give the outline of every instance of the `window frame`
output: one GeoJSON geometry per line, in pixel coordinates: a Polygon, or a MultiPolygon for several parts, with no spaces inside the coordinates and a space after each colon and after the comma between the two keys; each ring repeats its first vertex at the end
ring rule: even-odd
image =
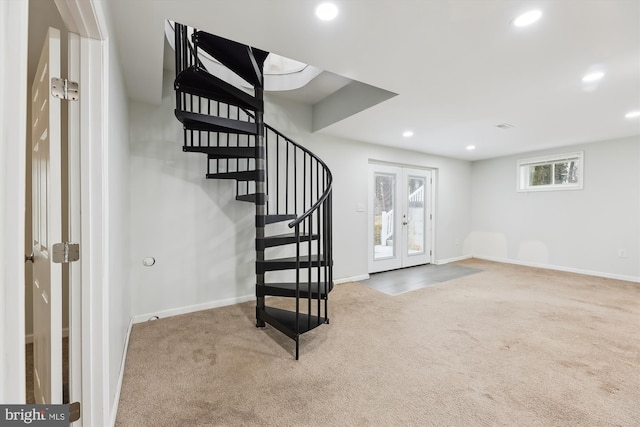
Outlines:
{"type": "MultiPolygon", "coordinates": [[[[583,189],[583,185],[585,169],[584,162],[584,151],[572,152],[521,159],[517,160],[517,179],[516,188],[518,192],[560,191],[573,190],[579,190],[583,189]],[[566,162],[572,160],[576,160],[578,164],[577,183],[569,183],[541,185],[530,185],[529,179],[531,166],[552,165],[552,169],[554,164],[566,162]]],[[[554,175],[552,170],[552,176],[554,175]]]]}

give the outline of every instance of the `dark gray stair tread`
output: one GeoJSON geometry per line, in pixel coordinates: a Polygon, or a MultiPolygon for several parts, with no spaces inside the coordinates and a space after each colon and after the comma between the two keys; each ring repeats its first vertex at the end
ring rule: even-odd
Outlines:
{"type": "MultiPolygon", "coordinates": [[[[257,199],[258,194],[256,193],[252,193],[250,194],[238,195],[236,196],[236,200],[241,201],[255,203],[257,199]]],[[[265,201],[267,197],[265,194],[265,201]]]]}
{"type": "Polygon", "coordinates": [[[194,65],[182,71],[176,78],[174,82],[174,88],[179,91],[199,96],[229,104],[253,111],[257,111],[262,109],[262,102],[252,96],[219,78],[210,74],[206,70],[194,65]]]}
{"type": "MultiPolygon", "coordinates": [[[[256,297],[267,296],[296,297],[296,282],[282,282],[280,283],[267,283],[261,286],[256,286],[256,297]]],[[[327,288],[325,293],[325,283],[312,282],[310,292],[312,298],[318,298],[318,286],[320,286],[320,298],[325,299],[327,295],[333,288],[333,284],[329,282],[326,286],[327,288]]],[[[306,282],[301,282],[299,286],[299,293],[301,298],[309,298],[309,284],[306,282]]]]}
{"type": "Polygon", "coordinates": [[[211,159],[220,158],[256,158],[256,147],[214,147],[204,146],[183,146],[183,151],[188,152],[206,153],[211,159]]]}
{"type": "Polygon", "coordinates": [[[296,339],[297,335],[303,334],[325,323],[326,323],[326,318],[300,313],[299,316],[298,329],[296,332],[296,313],[297,312],[270,307],[266,307],[262,310],[257,310],[262,320],[271,325],[293,339],[296,339]]]}
{"type": "Polygon", "coordinates": [[[294,214],[279,214],[277,215],[265,215],[265,223],[268,224],[273,224],[275,223],[295,219],[298,217],[294,214]]]}
{"type": "Polygon", "coordinates": [[[262,71],[264,62],[269,53],[234,41],[210,34],[203,31],[198,31],[193,35],[195,43],[202,49],[235,73],[254,86],[262,86],[262,71]],[[251,58],[250,51],[254,58],[251,58]]]}
{"type": "Polygon", "coordinates": [[[207,174],[206,177],[208,179],[233,179],[241,181],[255,181],[257,176],[257,170],[250,170],[248,171],[242,171],[219,173],[211,174],[207,174]]]}
{"type": "Polygon", "coordinates": [[[175,115],[181,123],[182,122],[186,129],[190,130],[220,132],[236,134],[258,135],[258,127],[256,123],[215,116],[176,109],[175,115]]]}
{"type": "MultiPolygon", "coordinates": [[[[257,248],[265,248],[296,243],[296,238],[295,233],[287,233],[284,234],[269,236],[257,240],[257,248]]],[[[319,236],[316,234],[312,234],[310,237],[308,233],[300,233],[300,242],[307,242],[310,240],[318,240],[319,236]]]]}
{"type": "MultiPolygon", "coordinates": [[[[269,271],[273,271],[291,269],[296,269],[296,257],[288,257],[286,258],[271,259],[262,261],[256,261],[256,272],[259,274],[269,271]]],[[[328,265],[324,258],[324,255],[313,255],[310,257],[307,255],[300,257],[300,268],[318,267],[328,265]]]]}

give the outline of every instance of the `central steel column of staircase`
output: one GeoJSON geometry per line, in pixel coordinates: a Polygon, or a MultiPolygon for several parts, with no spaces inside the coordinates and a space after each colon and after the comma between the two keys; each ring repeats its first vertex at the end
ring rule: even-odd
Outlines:
{"type": "Polygon", "coordinates": [[[332,175],[326,164],[313,153],[264,123],[263,66],[269,53],[264,51],[175,23],[176,77],[174,86],[176,93],[176,116],[184,125],[184,151],[207,154],[207,179],[236,180],[236,200],[255,204],[256,286],[256,325],[261,328],[270,325],[296,341],[295,355],[298,360],[300,335],[328,322],[328,294],[333,289],[332,234],[332,175]],[[246,87],[235,86],[209,72],[205,63],[220,63],[247,83],[246,87]],[[278,308],[268,306],[269,297],[292,298],[294,307],[278,308]],[[289,252],[289,256],[276,258],[269,256],[268,251],[289,252]],[[284,224],[294,231],[285,233],[270,230],[283,228],[284,224]]]}

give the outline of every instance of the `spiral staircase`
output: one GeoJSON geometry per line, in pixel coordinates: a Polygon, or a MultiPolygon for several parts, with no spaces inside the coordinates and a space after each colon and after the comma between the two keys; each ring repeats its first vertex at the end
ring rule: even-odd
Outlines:
{"type": "Polygon", "coordinates": [[[315,155],[263,122],[264,109],[263,92],[264,85],[263,64],[270,53],[175,23],[175,54],[176,76],[174,84],[176,99],[175,116],[183,124],[184,134],[183,151],[207,155],[207,179],[235,180],[237,201],[255,204],[256,298],[256,327],[272,326],[295,341],[295,355],[298,360],[301,335],[328,322],[328,296],[333,287],[332,269],[332,175],[326,164],[315,155]],[[210,73],[203,64],[203,55],[218,62],[244,80],[253,90],[239,88],[210,73]],[[269,307],[270,296],[292,298],[296,308],[286,309],[269,307]],[[283,258],[266,257],[271,248],[289,252],[290,256],[283,258]],[[291,231],[273,234],[272,229],[282,228],[283,222],[291,231]]]}

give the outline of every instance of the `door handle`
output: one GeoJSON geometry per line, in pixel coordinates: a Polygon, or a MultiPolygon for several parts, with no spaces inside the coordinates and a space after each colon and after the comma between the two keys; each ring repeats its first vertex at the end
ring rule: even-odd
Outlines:
{"type": "Polygon", "coordinates": [[[32,252],[31,254],[27,256],[25,254],[25,264],[28,261],[32,261],[30,262],[34,263],[34,253],[32,252]]]}

